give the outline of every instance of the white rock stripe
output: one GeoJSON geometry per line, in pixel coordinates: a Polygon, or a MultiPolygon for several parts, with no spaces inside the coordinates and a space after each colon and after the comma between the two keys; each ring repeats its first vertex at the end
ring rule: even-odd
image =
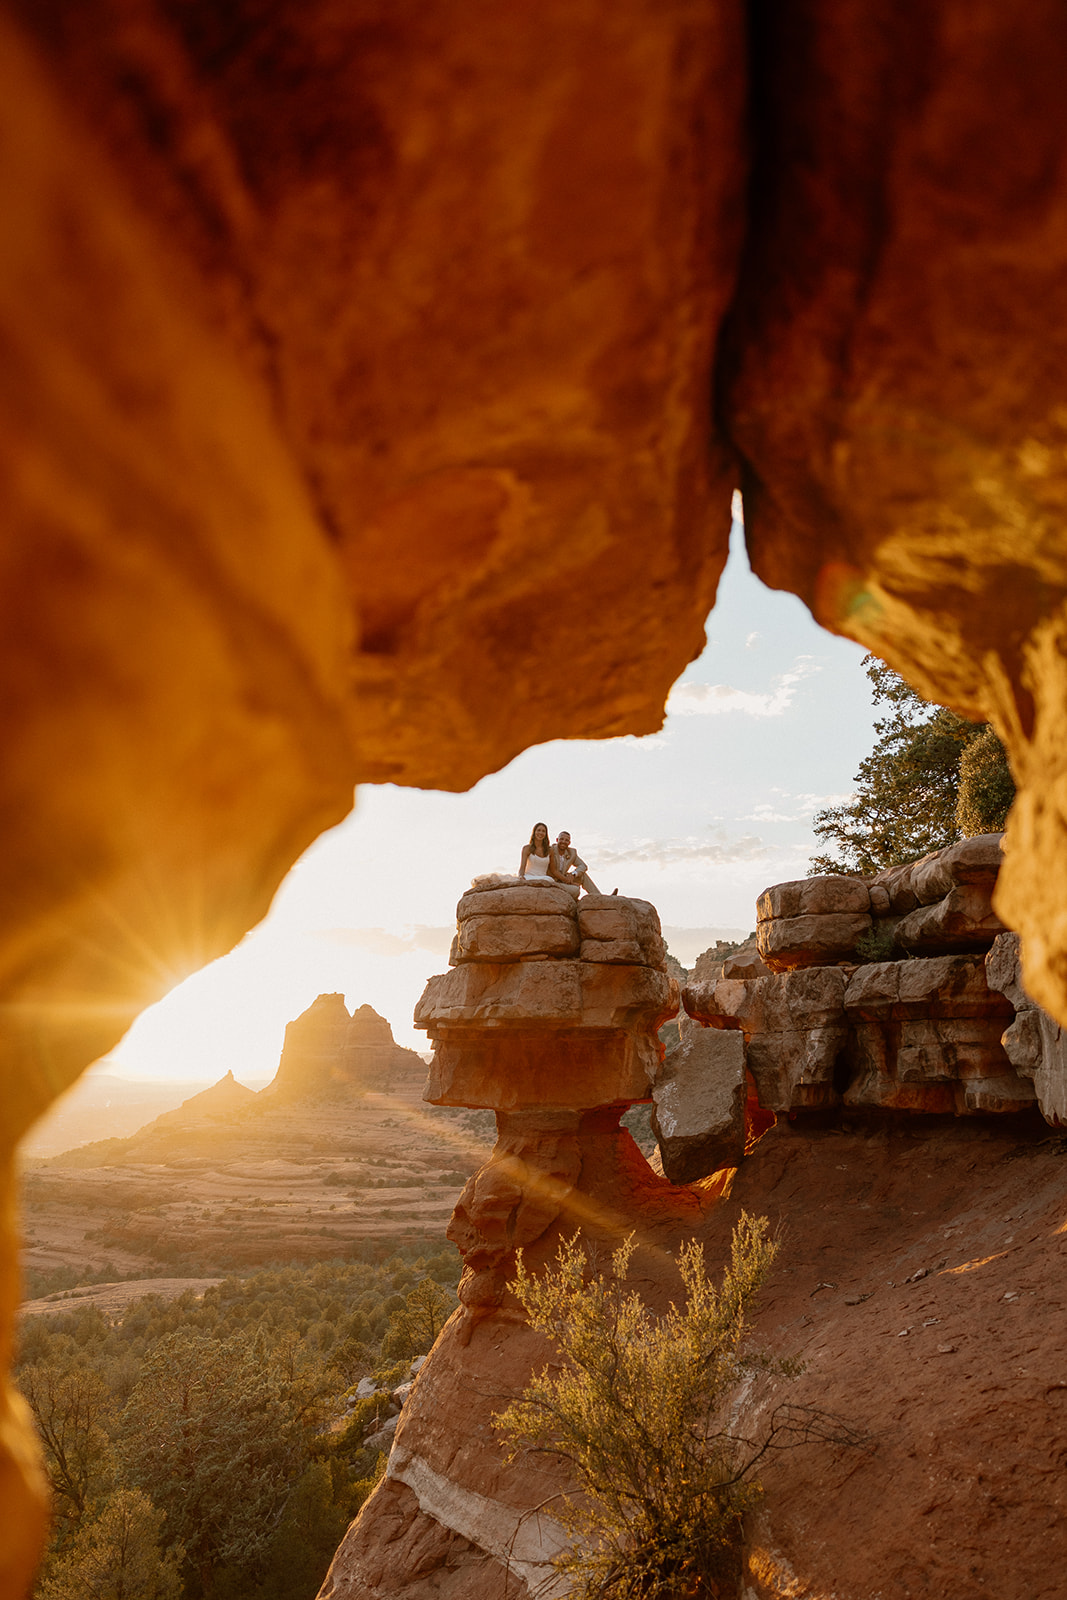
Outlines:
{"type": "Polygon", "coordinates": [[[568,1544],[568,1535],[560,1523],[542,1512],[521,1512],[459,1485],[433,1469],[423,1458],[397,1444],[389,1456],[387,1476],[403,1483],[414,1492],[423,1512],[496,1558],[522,1578],[535,1600],[552,1600],[569,1592],[567,1581],[551,1567],[551,1560],[568,1544]]]}

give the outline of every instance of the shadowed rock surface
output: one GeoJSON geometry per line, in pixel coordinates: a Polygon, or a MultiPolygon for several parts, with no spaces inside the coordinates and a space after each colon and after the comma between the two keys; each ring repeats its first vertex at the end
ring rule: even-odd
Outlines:
{"type": "MultiPolygon", "coordinates": [[[[1053,0],[1012,9],[990,0],[804,0],[746,9],[736,0],[555,0],[528,11],[436,0],[231,7],[89,0],[76,6],[9,0],[0,17],[0,278],[4,788],[3,1127],[9,1151],[37,1114],[174,982],[231,946],[264,914],[280,878],[313,837],[345,815],[357,780],[464,787],[538,740],[653,730],[670,683],[696,651],[727,548],[729,491],[741,479],[753,569],[959,711],[994,722],[1019,786],[995,915],[1022,934],[1027,992],[1067,1024],[1067,547],[1061,533],[1067,496],[1066,30],[1053,0]]],[[[0,1575],[14,1590],[28,1582],[44,1493],[17,1401],[0,1400],[0,1575]]],[[[904,933],[923,954],[992,924],[970,894],[904,933]]],[[[10,1168],[3,1235],[4,1327],[16,1299],[10,1168]]],[[[806,931],[779,929],[783,953],[811,947],[806,931]]]]}

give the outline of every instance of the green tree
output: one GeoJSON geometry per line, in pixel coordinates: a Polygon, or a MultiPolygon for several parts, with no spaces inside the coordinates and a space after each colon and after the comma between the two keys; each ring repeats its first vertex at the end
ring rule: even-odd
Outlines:
{"type": "Polygon", "coordinates": [[[339,1504],[335,1498],[334,1485],[329,1462],[319,1461],[311,1464],[294,1487],[278,1527],[272,1536],[264,1561],[265,1575],[256,1600],[295,1600],[301,1596],[314,1596],[350,1521],[351,1494],[339,1504]]]}
{"type": "Polygon", "coordinates": [[[62,1538],[78,1526],[93,1499],[101,1495],[111,1483],[114,1468],[111,1435],[118,1414],[110,1389],[98,1369],[79,1359],[54,1350],[44,1358],[19,1369],[19,1385],[31,1407],[44,1448],[62,1538]]]}
{"type": "Polygon", "coordinates": [[[123,1413],[123,1450],[128,1480],[145,1491],[166,1514],[168,1527],[184,1542],[189,1562],[203,1590],[209,1590],[217,1568],[226,1567],[255,1575],[294,1485],[303,1473],[309,1432],[318,1419],[303,1390],[287,1375],[285,1354],[278,1360],[262,1338],[239,1334],[223,1341],[181,1331],[159,1338],[147,1355],[142,1373],[123,1413]]]}
{"type": "Polygon", "coordinates": [[[430,1350],[447,1319],[456,1308],[456,1294],[444,1289],[430,1277],[421,1279],[408,1293],[401,1307],[393,1312],[386,1335],[382,1340],[381,1351],[383,1357],[411,1359],[430,1350]]]}
{"type": "Polygon", "coordinates": [[[818,812],[813,822],[814,833],[833,850],[812,858],[810,873],[839,873],[868,876],[949,845],[964,835],[987,831],[1000,831],[1014,792],[1003,749],[994,731],[986,724],[971,722],[943,707],[929,705],[902,677],[870,654],[864,660],[875,704],[887,706],[887,715],[874,723],[877,743],[856,774],[856,790],[850,802],[818,812]],[[985,755],[968,766],[965,755],[973,743],[979,744],[985,755]],[[961,776],[969,771],[971,775],[964,786],[967,797],[961,814],[961,776]]]}
{"type": "Polygon", "coordinates": [[[164,1517],[138,1489],[118,1489],[96,1514],[83,1522],[66,1550],[47,1563],[35,1589],[36,1600],[179,1600],[183,1592],[178,1568],[183,1554],[180,1546],[164,1554],[161,1547],[164,1517]]]}
{"type": "Polygon", "coordinates": [[[683,1246],[678,1261],[687,1301],[657,1320],[624,1282],[634,1246],[632,1235],[615,1254],[609,1272],[594,1273],[576,1237],[560,1247],[556,1269],[534,1279],[520,1260],[513,1288],[534,1327],[550,1337],[562,1357],[561,1371],[546,1368],[497,1419],[515,1457],[523,1446],[560,1455],[570,1466],[575,1489],[561,1501],[560,1519],[576,1541],[556,1560],[579,1600],[680,1600],[681,1596],[710,1597],[735,1592],[741,1516],[760,1493],[754,1470],[767,1450],[815,1438],[860,1439],[837,1420],[801,1407],[777,1406],[762,1437],[749,1439],[729,1422],[729,1404],[740,1380],[755,1370],[791,1377],[797,1366],[746,1351],[751,1311],[778,1247],[767,1235],[767,1221],[742,1215],[733,1237],[731,1259],[718,1289],[708,1280],[699,1244],[683,1246]]]}
{"type": "Polygon", "coordinates": [[[958,831],[965,837],[1003,830],[1016,792],[1005,749],[992,727],[985,724],[967,744],[961,756],[957,814],[958,831]]]}

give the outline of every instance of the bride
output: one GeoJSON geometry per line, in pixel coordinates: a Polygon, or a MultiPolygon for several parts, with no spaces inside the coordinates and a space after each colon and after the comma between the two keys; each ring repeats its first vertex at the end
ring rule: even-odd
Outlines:
{"type": "Polygon", "coordinates": [[[529,841],[522,849],[518,876],[526,880],[553,882],[553,876],[550,871],[552,856],[547,825],[542,822],[534,824],[529,841]]]}

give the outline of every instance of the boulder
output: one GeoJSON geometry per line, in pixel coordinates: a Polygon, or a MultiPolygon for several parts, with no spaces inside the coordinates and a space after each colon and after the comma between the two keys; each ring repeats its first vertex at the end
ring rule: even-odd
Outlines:
{"type": "Polygon", "coordinates": [[[816,1109],[834,1105],[839,1097],[834,1078],[849,1038],[843,1004],[848,975],[842,967],[814,967],[752,980],[720,979],[716,984],[688,984],[682,994],[687,1014],[715,1028],[740,1029],[744,1034],[747,1064],[755,1083],[760,1106],[768,1111],[785,1112],[799,1108],[816,1109]]]}
{"type": "Polygon", "coordinates": [[[762,959],[759,952],[758,940],[754,938],[726,957],[722,963],[722,977],[726,979],[751,979],[770,975],[771,970],[762,959]]]}
{"type": "Polygon", "coordinates": [[[890,916],[893,910],[891,897],[888,889],[884,884],[872,883],[869,888],[871,914],[878,919],[890,916]]]}
{"type": "Polygon", "coordinates": [[[382,1427],[364,1438],[361,1448],[372,1451],[388,1453],[392,1448],[399,1421],[398,1416],[391,1416],[382,1427]]]}
{"type": "Polygon", "coordinates": [[[980,885],[991,895],[1002,863],[1002,832],[965,838],[940,851],[932,853],[909,866],[909,883],[920,905],[929,905],[947,896],[954,887],[964,885],[980,885]]]}
{"type": "Polygon", "coordinates": [[[455,957],[458,963],[516,961],[531,955],[574,956],[579,953],[579,937],[577,924],[572,911],[568,914],[486,915],[468,916],[459,924],[455,957]]]}
{"type": "Polygon", "coordinates": [[[681,1042],[653,1083],[652,1126],[658,1141],[663,1173],[674,1183],[691,1183],[726,1166],[739,1166],[745,1147],[745,1045],[740,1032],[709,1029],[684,1017],[679,1022],[681,1042]]]}
{"type": "Polygon", "coordinates": [[[943,897],[931,903],[922,904],[902,918],[896,926],[896,940],[903,950],[918,952],[985,951],[1004,928],[991,905],[991,886],[981,882],[952,885],[943,897]]]}
{"type": "Polygon", "coordinates": [[[821,914],[808,914],[760,921],[758,925],[758,949],[761,959],[772,972],[791,971],[801,967],[830,965],[853,956],[857,942],[872,926],[871,914],[864,912],[840,912],[821,914]]]}
{"type": "Polygon", "coordinates": [[[869,890],[864,879],[845,875],[820,875],[771,886],[759,896],[756,903],[758,921],[814,915],[851,914],[867,914],[870,910],[869,890]]]}
{"type": "Polygon", "coordinates": [[[889,914],[904,915],[913,910],[919,902],[911,883],[911,869],[913,862],[886,869],[872,879],[869,886],[872,911],[876,916],[884,916],[889,914]]]}
{"type": "Polygon", "coordinates": [[[535,915],[556,914],[573,918],[577,893],[571,888],[546,880],[517,880],[511,884],[499,887],[479,890],[472,889],[462,896],[457,907],[457,919],[460,923],[473,916],[535,915]]]}
{"type": "Polygon", "coordinates": [[[666,946],[661,936],[659,918],[653,906],[646,901],[624,897],[596,895],[583,898],[578,905],[578,920],[581,936],[581,957],[586,961],[620,964],[643,963],[660,969],[665,966],[666,946]]]}

